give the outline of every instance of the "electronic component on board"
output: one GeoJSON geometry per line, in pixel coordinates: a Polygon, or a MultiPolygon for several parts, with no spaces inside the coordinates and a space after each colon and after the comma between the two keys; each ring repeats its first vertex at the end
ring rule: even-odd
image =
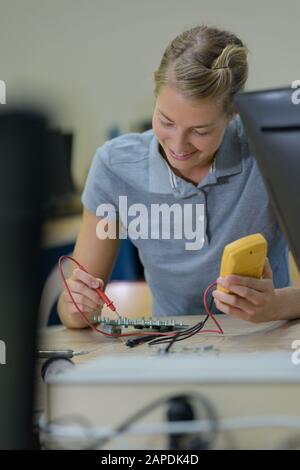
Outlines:
{"type": "Polygon", "coordinates": [[[114,320],[104,317],[98,316],[94,316],[93,321],[98,323],[104,327],[125,328],[131,327],[137,329],[149,329],[156,330],[162,332],[170,331],[179,329],[187,327],[182,321],[177,321],[173,319],[168,320],[154,319],[147,319],[143,318],[137,319],[131,319],[126,317],[122,317],[119,319],[114,320]]]}

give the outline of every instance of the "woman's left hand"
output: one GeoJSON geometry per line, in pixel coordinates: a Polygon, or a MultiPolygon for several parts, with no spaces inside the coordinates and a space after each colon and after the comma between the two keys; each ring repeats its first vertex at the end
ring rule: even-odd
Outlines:
{"type": "Polygon", "coordinates": [[[273,282],[273,273],[268,259],[266,259],[263,272],[263,277],[259,279],[244,276],[230,275],[223,278],[218,278],[217,282],[221,286],[231,291],[229,294],[218,290],[213,291],[213,296],[215,300],[216,307],[222,312],[228,314],[238,317],[244,320],[256,323],[262,322],[266,322],[278,319],[278,303],[277,294],[273,282]]]}

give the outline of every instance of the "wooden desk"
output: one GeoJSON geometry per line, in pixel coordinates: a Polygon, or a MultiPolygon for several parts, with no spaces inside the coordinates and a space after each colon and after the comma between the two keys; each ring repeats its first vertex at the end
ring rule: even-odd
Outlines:
{"type": "MultiPolygon", "coordinates": [[[[216,346],[217,350],[236,353],[243,352],[268,351],[292,351],[291,345],[294,340],[300,339],[300,320],[296,320],[289,322],[274,322],[259,324],[254,324],[246,322],[236,318],[225,315],[216,316],[224,331],[224,336],[208,333],[198,334],[178,344],[187,346],[208,345],[216,346]]],[[[75,351],[86,350],[90,353],[73,359],[77,363],[83,363],[99,356],[118,354],[133,354],[132,349],[127,347],[125,343],[128,338],[124,338],[112,339],[96,333],[89,329],[79,330],[69,330],[62,326],[45,328],[41,333],[40,338],[40,347],[44,349],[72,349],[75,351]]],[[[134,348],[134,352],[140,354],[147,355],[151,354],[151,348],[145,343],[134,348]]],[[[182,320],[186,323],[191,325],[200,320],[199,317],[195,316],[175,317],[182,320]]],[[[210,319],[205,326],[210,327],[214,325],[210,319]]]]}
{"type": "MultiPolygon", "coordinates": [[[[199,334],[173,345],[173,352],[180,351],[195,357],[198,347],[211,346],[217,350],[219,355],[229,353],[233,354],[263,352],[293,352],[292,342],[300,338],[300,321],[253,324],[224,315],[219,315],[218,319],[224,331],[224,336],[209,333],[199,334]]],[[[199,390],[207,396],[216,405],[219,416],[225,418],[255,416],[268,416],[285,413],[300,419],[299,397],[299,384],[281,384],[280,380],[267,384],[218,382],[199,385],[199,390]]],[[[95,407],[87,408],[93,399],[93,392],[98,397],[99,391],[106,396],[104,409],[101,413],[103,422],[114,427],[125,418],[121,415],[128,410],[140,409],[147,403],[153,401],[154,397],[177,392],[178,388],[171,384],[163,386],[159,389],[154,386],[128,383],[123,389],[118,384],[106,391],[108,386],[98,389],[92,387],[79,390],[75,400],[70,387],[65,390],[65,394],[58,393],[62,416],[66,411],[66,404],[79,403],[85,411],[79,408],[81,413],[87,413],[87,420],[92,420],[95,415],[95,407]]],[[[126,338],[113,339],[105,337],[90,330],[68,330],[60,326],[43,329],[40,339],[40,346],[44,348],[69,348],[75,351],[88,350],[88,354],[73,358],[74,363],[84,363],[99,357],[119,355],[130,357],[138,355],[147,356],[154,354],[159,346],[150,347],[146,344],[140,345],[133,349],[129,348],[125,345],[126,338]]],[[[237,430],[222,435],[217,448],[251,448],[270,448],[284,442],[300,430],[284,428],[282,429],[259,429],[237,430]]],[[[200,319],[195,316],[179,317],[190,325],[200,319]]],[[[183,381],[181,385],[182,392],[190,388],[183,381]]],[[[213,326],[210,319],[206,327],[213,326]]],[[[40,408],[44,408],[44,403],[40,402],[40,408]]],[[[43,390],[40,391],[40,400],[43,395],[43,390]]],[[[157,415],[158,422],[163,418],[157,415]]],[[[149,445],[142,441],[141,446],[149,445]]]]}

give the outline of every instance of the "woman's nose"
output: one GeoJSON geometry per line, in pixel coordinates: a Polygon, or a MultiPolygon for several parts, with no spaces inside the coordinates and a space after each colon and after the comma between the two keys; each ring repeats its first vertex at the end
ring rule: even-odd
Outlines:
{"type": "Polygon", "coordinates": [[[189,148],[190,146],[185,137],[181,135],[179,135],[175,137],[173,141],[171,150],[178,155],[184,155],[190,152],[189,148]]]}

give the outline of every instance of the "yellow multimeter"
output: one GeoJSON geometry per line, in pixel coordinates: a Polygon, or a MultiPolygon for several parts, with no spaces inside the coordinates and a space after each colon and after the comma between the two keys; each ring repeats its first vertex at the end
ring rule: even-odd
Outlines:
{"type": "MultiPolygon", "coordinates": [[[[220,277],[224,277],[233,274],[241,276],[260,278],[262,277],[263,270],[267,253],[267,242],[262,234],[257,233],[239,239],[225,246],[222,257],[220,273],[220,277]]],[[[218,285],[217,289],[225,292],[229,292],[229,290],[218,285]]]]}

